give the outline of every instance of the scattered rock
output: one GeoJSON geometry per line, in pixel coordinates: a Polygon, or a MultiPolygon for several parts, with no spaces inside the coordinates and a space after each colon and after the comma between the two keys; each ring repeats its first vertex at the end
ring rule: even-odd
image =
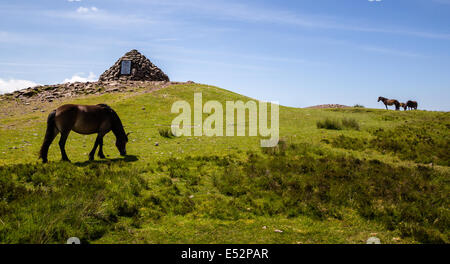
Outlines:
{"type": "MultiPolygon", "coordinates": [[[[88,95],[93,94],[98,95],[106,93],[128,92],[135,91],[136,88],[144,89],[145,92],[150,92],[173,85],[182,83],[177,82],[157,81],[144,81],[122,80],[116,81],[104,81],[80,83],[68,83],[53,85],[48,85],[32,87],[17,91],[8,94],[0,95],[0,100],[10,100],[17,99],[26,105],[31,105],[32,100],[33,101],[51,102],[61,98],[69,98],[84,95],[88,95]]],[[[32,110],[39,111],[39,107],[33,107],[32,110]]]]}
{"type": "Polygon", "coordinates": [[[157,142],[156,141],[155,146],[159,146],[159,143],[157,142]]]}
{"type": "Polygon", "coordinates": [[[283,231],[278,229],[275,229],[274,232],[279,233],[283,233],[283,231]]]}
{"type": "Polygon", "coordinates": [[[371,237],[367,239],[366,244],[381,244],[381,242],[379,238],[375,237],[371,237]]]}
{"type": "Polygon", "coordinates": [[[337,108],[350,108],[350,106],[343,105],[337,104],[322,104],[324,105],[319,105],[307,107],[306,108],[316,109],[320,109],[337,108]]]}

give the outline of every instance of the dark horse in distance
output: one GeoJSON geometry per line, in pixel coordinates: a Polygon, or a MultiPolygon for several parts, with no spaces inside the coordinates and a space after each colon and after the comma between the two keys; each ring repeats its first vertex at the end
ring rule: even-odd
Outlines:
{"type": "Polygon", "coordinates": [[[412,110],[413,109],[417,110],[418,106],[418,103],[415,101],[408,100],[406,104],[407,109],[408,107],[412,110]]]}
{"type": "Polygon", "coordinates": [[[126,156],[126,144],[128,141],[128,134],[126,134],[121,121],[118,115],[112,108],[105,104],[91,105],[80,105],[66,104],[51,112],[48,117],[46,134],[40,152],[40,157],[45,164],[47,161],[48,150],[52,142],[59,132],[61,136],[59,143],[60,148],[63,161],[70,161],[66,154],[65,147],[66,141],[71,130],[84,135],[97,133],[98,135],[93,148],[89,155],[89,160],[93,160],[97,147],[99,146],[98,157],[105,158],[103,151],[103,138],[108,132],[112,131],[116,137],[116,146],[122,156],[126,156]]]}
{"type": "Polygon", "coordinates": [[[388,105],[391,106],[391,105],[395,105],[397,111],[398,110],[400,109],[400,105],[399,101],[398,101],[394,99],[388,99],[380,96],[378,99],[378,102],[382,101],[384,104],[387,110],[388,110],[388,105]]]}

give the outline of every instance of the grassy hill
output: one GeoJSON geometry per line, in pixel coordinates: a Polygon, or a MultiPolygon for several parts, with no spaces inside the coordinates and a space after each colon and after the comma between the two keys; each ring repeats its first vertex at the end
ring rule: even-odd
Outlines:
{"type": "Polygon", "coordinates": [[[450,113],[419,111],[388,111],[380,109],[351,108],[343,109],[303,109],[280,107],[280,135],[282,139],[276,148],[262,149],[258,137],[162,137],[158,130],[168,129],[175,114],[170,113],[171,104],[179,99],[193,103],[193,92],[203,92],[203,101],[250,100],[246,97],[215,87],[196,84],[170,86],[150,93],[142,89],[127,93],[110,93],[97,96],[86,96],[47,103],[33,102],[27,105],[10,100],[0,100],[0,243],[64,243],[69,237],[77,236],[85,243],[364,243],[370,236],[377,236],[384,243],[449,243],[450,113]],[[127,149],[129,156],[121,158],[115,147],[112,132],[106,136],[104,149],[107,159],[88,162],[88,154],[94,143],[95,135],[84,136],[71,132],[66,147],[71,163],[61,162],[57,141],[50,147],[49,164],[42,165],[37,159],[39,148],[42,142],[48,113],[63,103],[91,104],[106,103],[112,106],[120,116],[127,132],[132,132],[127,149]]]}

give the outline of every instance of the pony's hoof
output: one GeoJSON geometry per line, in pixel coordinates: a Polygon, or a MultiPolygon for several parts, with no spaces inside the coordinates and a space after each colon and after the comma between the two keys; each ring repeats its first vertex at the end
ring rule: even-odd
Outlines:
{"type": "Polygon", "coordinates": [[[94,160],[94,156],[89,156],[89,161],[93,161],[94,160]]]}
{"type": "Polygon", "coordinates": [[[99,158],[104,159],[106,159],[105,155],[99,155],[99,158]]]}

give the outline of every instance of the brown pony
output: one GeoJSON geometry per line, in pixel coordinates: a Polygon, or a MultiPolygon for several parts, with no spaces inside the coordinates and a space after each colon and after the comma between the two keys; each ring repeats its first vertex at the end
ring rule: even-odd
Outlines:
{"type": "Polygon", "coordinates": [[[408,108],[417,110],[418,106],[418,103],[415,101],[408,100],[406,104],[406,107],[410,107],[408,108]]]}
{"type": "Polygon", "coordinates": [[[116,146],[122,156],[126,156],[126,144],[128,141],[128,134],[126,134],[121,121],[116,112],[106,104],[90,105],[80,105],[66,104],[58,108],[50,113],[47,120],[47,128],[44,140],[40,152],[40,156],[45,164],[47,161],[48,150],[52,142],[59,132],[61,135],[59,144],[63,161],[70,161],[67,156],[65,149],[65,144],[68,136],[71,130],[84,135],[97,133],[98,135],[93,148],[89,155],[89,160],[93,160],[97,147],[100,146],[98,154],[99,158],[105,158],[103,151],[103,138],[108,132],[112,131],[116,137],[116,146]]]}
{"type": "Polygon", "coordinates": [[[407,104],[403,103],[400,103],[400,108],[401,106],[404,110],[405,112],[407,109],[407,104]]]}
{"type": "Polygon", "coordinates": [[[387,106],[395,105],[397,111],[398,110],[400,109],[400,104],[397,100],[393,99],[388,99],[380,96],[378,99],[378,102],[382,101],[385,105],[385,106],[388,111],[388,107],[387,106]]]}

